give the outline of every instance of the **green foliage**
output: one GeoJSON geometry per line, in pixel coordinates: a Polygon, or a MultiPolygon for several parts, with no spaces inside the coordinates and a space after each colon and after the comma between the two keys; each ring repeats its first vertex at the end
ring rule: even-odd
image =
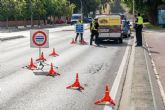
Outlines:
{"type": "MultiPolygon", "coordinates": [[[[135,8],[135,13],[140,13],[145,16],[148,17],[149,21],[153,24],[156,24],[157,22],[157,14],[158,14],[157,12],[159,5],[163,4],[165,1],[165,0],[134,0],[135,8]]],[[[127,5],[131,10],[132,13],[133,7],[133,0],[123,0],[124,3],[127,4],[127,5]]]]}
{"type": "Polygon", "coordinates": [[[148,28],[146,29],[151,29],[158,30],[162,29],[162,26],[158,25],[154,25],[148,22],[144,23],[144,25],[148,28]]]}
{"type": "Polygon", "coordinates": [[[32,14],[34,19],[41,19],[45,18],[49,16],[70,16],[72,13],[75,7],[75,5],[70,3],[68,0],[0,0],[0,20],[8,20],[6,19],[13,20],[17,20],[30,19],[31,14],[32,14]],[[32,8],[32,13],[31,11],[32,8]]]}
{"type": "Polygon", "coordinates": [[[81,7],[81,1],[82,1],[83,8],[83,12],[86,16],[87,15],[91,12],[95,12],[100,6],[100,4],[103,4],[109,1],[109,0],[0,0],[0,20],[25,20],[25,19],[29,20],[31,17],[32,14],[34,20],[35,19],[44,19],[48,17],[49,16],[69,16],[73,13],[80,13],[81,7]]]}
{"type": "Polygon", "coordinates": [[[76,7],[74,11],[74,13],[80,13],[81,7],[81,1],[82,1],[83,9],[83,13],[86,15],[88,15],[91,11],[94,12],[97,10],[100,4],[106,2],[107,0],[69,0],[70,2],[75,4],[76,6],[76,7]]]}

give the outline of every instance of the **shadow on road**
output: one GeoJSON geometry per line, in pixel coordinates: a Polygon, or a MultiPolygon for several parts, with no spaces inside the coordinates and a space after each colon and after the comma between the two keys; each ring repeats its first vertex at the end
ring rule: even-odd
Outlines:
{"type": "Polygon", "coordinates": [[[106,48],[111,46],[112,47],[118,47],[129,46],[133,46],[129,44],[126,42],[122,42],[124,43],[120,44],[115,41],[101,41],[100,44],[101,45],[97,47],[101,47],[106,48]]]}
{"type": "Polygon", "coordinates": [[[32,72],[36,75],[38,75],[47,76],[48,72],[32,72]]]}
{"type": "MultiPolygon", "coordinates": [[[[149,53],[158,54],[160,54],[160,52],[151,50],[149,52],[148,49],[145,47],[141,47],[144,49],[149,53]]],[[[151,48],[153,47],[148,47],[151,48]]]]}

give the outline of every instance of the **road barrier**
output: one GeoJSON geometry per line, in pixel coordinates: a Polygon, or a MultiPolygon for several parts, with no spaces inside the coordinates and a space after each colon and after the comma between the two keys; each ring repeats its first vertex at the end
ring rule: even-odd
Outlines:
{"type": "Polygon", "coordinates": [[[49,71],[48,76],[54,76],[52,77],[57,76],[61,74],[57,73],[53,67],[53,64],[51,62],[51,66],[49,71]]]}
{"type": "Polygon", "coordinates": [[[53,50],[51,54],[49,54],[49,56],[53,56],[54,57],[59,56],[55,51],[54,47],[53,50]]]}
{"type": "Polygon", "coordinates": [[[82,91],[80,90],[84,90],[84,89],[80,84],[79,80],[78,73],[76,75],[76,79],[74,83],[70,86],[66,87],[68,89],[72,89],[82,91]]]}
{"type": "Polygon", "coordinates": [[[114,101],[112,99],[109,93],[108,85],[106,85],[105,94],[105,96],[101,99],[95,102],[95,104],[107,105],[111,105],[115,106],[116,105],[114,101]]]}

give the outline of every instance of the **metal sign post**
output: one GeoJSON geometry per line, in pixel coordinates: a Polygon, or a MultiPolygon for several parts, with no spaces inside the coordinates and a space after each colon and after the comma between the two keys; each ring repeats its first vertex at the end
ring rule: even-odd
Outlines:
{"type": "Polygon", "coordinates": [[[49,48],[49,31],[47,30],[33,30],[31,31],[30,32],[30,36],[31,34],[30,41],[30,47],[33,48],[39,48],[39,58],[41,54],[41,48],[49,48]]]}
{"type": "Polygon", "coordinates": [[[39,47],[39,58],[41,55],[41,47],[39,47]]]}

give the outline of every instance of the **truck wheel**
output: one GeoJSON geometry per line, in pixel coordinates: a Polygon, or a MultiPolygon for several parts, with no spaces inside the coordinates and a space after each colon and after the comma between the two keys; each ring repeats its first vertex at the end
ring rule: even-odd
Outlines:
{"type": "Polygon", "coordinates": [[[123,39],[121,38],[119,38],[119,43],[123,43],[123,39]]]}

